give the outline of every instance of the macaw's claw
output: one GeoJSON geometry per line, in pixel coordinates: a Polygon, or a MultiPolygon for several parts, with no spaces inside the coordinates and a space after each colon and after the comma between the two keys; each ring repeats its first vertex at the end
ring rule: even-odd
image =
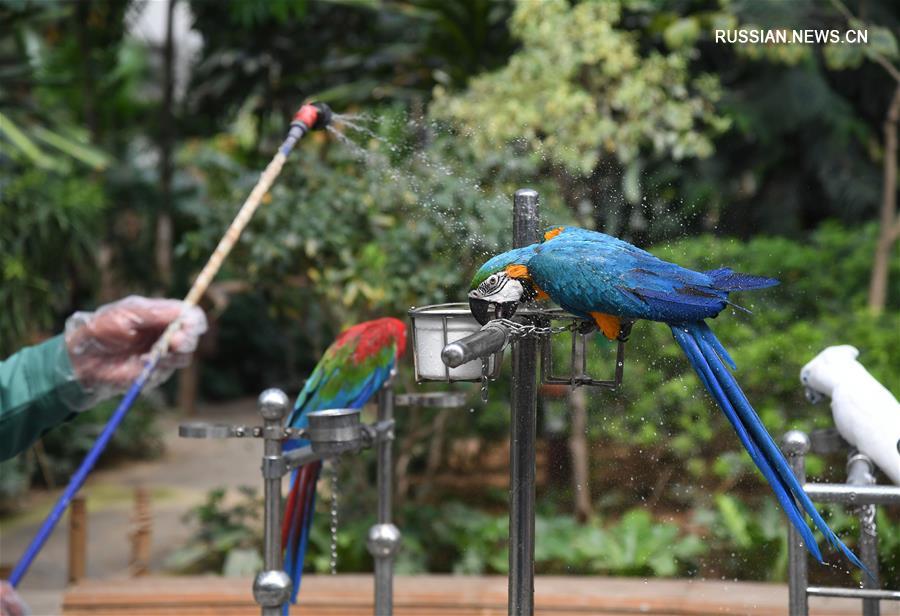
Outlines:
{"type": "Polygon", "coordinates": [[[616,340],[623,342],[627,342],[630,336],[633,327],[636,321],[633,320],[624,320],[621,324],[619,333],[616,340]]]}

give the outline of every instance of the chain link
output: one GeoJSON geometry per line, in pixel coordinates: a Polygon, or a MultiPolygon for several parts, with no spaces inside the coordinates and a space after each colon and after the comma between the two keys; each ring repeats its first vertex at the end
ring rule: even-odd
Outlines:
{"type": "Polygon", "coordinates": [[[333,459],[329,465],[331,487],[330,528],[331,537],[330,554],[330,567],[331,575],[337,575],[338,543],[338,463],[339,457],[333,459]]]}
{"type": "MultiPolygon", "coordinates": [[[[510,337],[519,339],[530,338],[542,338],[566,332],[577,332],[579,329],[579,323],[574,321],[565,326],[553,327],[542,327],[532,324],[524,324],[508,319],[498,319],[493,322],[503,325],[508,328],[510,337]]],[[[480,381],[481,385],[481,398],[483,402],[487,403],[489,394],[489,362],[491,357],[495,355],[487,356],[481,358],[482,364],[481,377],[480,381]]]]}
{"type": "Polygon", "coordinates": [[[524,324],[508,319],[499,319],[495,321],[509,328],[511,336],[517,338],[539,338],[566,332],[573,332],[578,330],[579,324],[574,321],[568,325],[556,327],[542,327],[532,324],[524,324]]]}
{"type": "Polygon", "coordinates": [[[872,537],[877,537],[876,514],[876,507],[873,505],[862,505],[854,509],[860,519],[860,531],[872,537]]]}

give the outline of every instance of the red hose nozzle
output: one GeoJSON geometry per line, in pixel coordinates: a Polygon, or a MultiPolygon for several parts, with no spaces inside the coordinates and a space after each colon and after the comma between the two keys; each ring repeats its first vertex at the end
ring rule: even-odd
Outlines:
{"type": "Polygon", "coordinates": [[[323,103],[309,103],[303,105],[297,112],[292,120],[303,124],[310,130],[320,130],[329,125],[333,117],[333,113],[329,107],[323,103]]]}

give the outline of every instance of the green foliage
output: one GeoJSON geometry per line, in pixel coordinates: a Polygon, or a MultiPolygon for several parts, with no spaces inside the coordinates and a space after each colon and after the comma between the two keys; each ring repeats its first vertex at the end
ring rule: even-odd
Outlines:
{"type": "Polygon", "coordinates": [[[723,576],[781,581],[786,578],[788,550],[785,516],[773,499],[765,499],[758,510],[750,507],[733,496],[719,493],[715,498],[715,511],[700,509],[694,516],[696,522],[706,521],[711,528],[713,551],[715,555],[715,564],[723,576]]]}
{"type": "Polygon", "coordinates": [[[190,7],[195,18],[194,27],[204,38],[204,47],[194,74],[191,98],[194,114],[210,128],[239,110],[248,110],[258,119],[293,113],[301,99],[312,96],[333,105],[335,109],[392,102],[420,105],[437,83],[460,88],[474,72],[501,64],[513,47],[505,24],[512,7],[510,0],[477,0],[457,3],[440,0],[289,1],[291,0],[230,2],[228,11],[204,0],[192,0],[190,7]]]}
{"type": "MultiPolygon", "coordinates": [[[[493,185],[476,186],[478,174],[458,167],[454,160],[444,158],[438,146],[426,152],[396,151],[390,143],[373,137],[366,149],[337,147],[308,140],[285,171],[227,265],[227,275],[251,278],[275,300],[275,307],[291,317],[309,316],[310,305],[317,302],[330,323],[347,323],[387,312],[399,313],[411,305],[437,301],[462,291],[464,272],[501,246],[508,234],[510,207],[493,185]]],[[[187,259],[201,259],[210,251],[257,172],[241,165],[242,152],[224,138],[190,146],[181,158],[204,183],[198,186],[193,199],[183,201],[183,213],[196,219],[198,231],[188,235],[179,252],[187,259]]],[[[375,130],[388,133],[398,128],[384,123],[375,130]]]]}
{"type": "Polygon", "coordinates": [[[668,577],[687,572],[687,565],[705,552],[706,548],[697,537],[685,536],[676,524],[656,520],[646,509],[636,508],[627,511],[617,523],[603,525],[597,518],[584,525],[579,525],[566,515],[537,519],[536,526],[539,538],[536,547],[536,562],[541,563],[546,572],[625,575],[649,575],[668,577]]]}
{"type": "Polygon", "coordinates": [[[249,550],[262,554],[261,518],[262,502],[255,488],[245,486],[239,489],[239,497],[235,500],[230,500],[225,490],[220,488],[210,491],[207,495],[206,502],[191,510],[184,518],[185,523],[195,522],[197,527],[185,546],[172,553],[166,563],[166,568],[179,573],[192,573],[209,572],[222,573],[229,553],[235,550],[249,550]]]}
{"type": "MultiPolygon", "coordinates": [[[[115,410],[118,400],[108,400],[90,410],[72,415],[70,420],[49,431],[41,438],[39,448],[35,447],[15,458],[0,463],[0,511],[14,510],[21,506],[23,494],[33,485],[60,485],[68,480],[96,440],[108,420],[115,410]]],[[[149,398],[140,398],[115,432],[98,464],[102,467],[116,461],[153,459],[163,452],[162,433],[157,420],[160,405],[149,398]]]]}
{"type": "Polygon", "coordinates": [[[23,343],[53,329],[58,313],[67,306],[78,280],[90,279],[91,273],[91,251],[100,226],[105,199],[100,187],[81,176],[48,175],[38,169],[29,169],[16,176],[0,175],[0,267],[0,355],[5,356],[12,353],[23,343]]]}
{"type": "MultiPolygon", "coordinates": [[[[802,244],[779,238],[757,238],[746,243],[703,236],[656,249],[655,254],[694,269],[705,270],[728,264],[739,271],[775,276],[783,282],[773,289],[733,296],[733,301],[754,311],[751,316],[731,309],[710,323],[739,366],[736,377],[773,435],[779,435],[790,427],[806,429],[831,423],[830,414],[826,407],[811,407],[804,401],[798,378],[800,368],[825,346],[854,343],[861,351],[860,359],[882,383],[900,382],[897,362],[892,360],[892,351],[900,342],[900,314],[894,311],[875,318],[864,310],[867,274],[875,239],[873,226],[854,231],[830,224],[821,228],[802,244]]],[[[615,400],[593,401],[603,419],[592,424],[596,434],[641,446],[667,441],[678,456],[690,457],[698,451],[740,451],[723,417],[713,408],[665,326],[640,322],[632,332],[625,382],[615,400]]],[[[900,300],[900,257],[892,260],[891,296],[900,300]]]]}
{"type": "Polygon", "coordinates": [[[582,1],[571,8],[564,0],[549,0],[542,2],[518,2],[509,26],[523,44],[503,69],[474,78],[466,92],[454,95],[438,88],[432,110],[433,115],[460,123],[479,154],[496,148],[496,144],[522,139],[546,160],[557,163],[578,174],[589,175],[606,154],[626,165],[637,160],[642,149],[677,160],[694,156],[705,157],[713,152],[711,137],[727,127],[729,121],[713,111],[720,94],[717,78],[711,75],[692,76],[688,70],[690,48],[664,53],[643,50],[639,34],[622,28],[623,2],[582,1]]]}
{"type": "MultiPolygon", "coordinates": [[[[537,516],[535,565],[539,573],[601,574],[671,576],[687,571],[689,565],[707,551],[699,538],[684,535],[675,524],[654,519],[647,511],[637,508],[626,512],[618,522],[604,523],[597,517],[585,525],[578,525],[571,516],[556,513],[537,516]]],[[[398,559],[398,571],[413,573],[441,571],[472,575],[496,573],[505,574],[508,570],[508,516],[504,513],[493,514],[456,502],[450,502],[438,507],[405,505],[400,514],[403,518],[403,543],[398,559]]],[[[212,572],[220,573],[229,551],[237,549],[261,550],[260,521],[262,504],[252,489],[242,489],[243,500],[228,505],[223,489],[209,492],[206,503],[194,509],[188,517],[200,526],[185,546],[169,559],[169,568],[185,573],[212,572]]],[[[349,511],[343,505],[337,535],[338,567],[341,572],[372,571],[372,561],[363,540],[375,519],[369,512],[349,511]]],[[[306,564],[308,569],[320,573],[329,573],[331,546],[330,519],[326,506],[321,504],[312,526],[306,564]]]]}

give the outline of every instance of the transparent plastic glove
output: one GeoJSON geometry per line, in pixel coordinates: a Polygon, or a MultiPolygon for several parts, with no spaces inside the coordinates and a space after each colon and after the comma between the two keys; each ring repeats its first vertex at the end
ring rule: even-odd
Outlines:
{"type": "Polygon", "coordinates": [[[160,360],[146,388],[152,388],[167,380],[176,369],[188,365],[201,335],[207,330],[206,316],[200,308],[188,306],[179,300],[146,298],[138,296],[132,296],[106,305],[93,312],[76,312],[66,321],[65,342],[74,377],[87,395],[86,399],[79,401],[75,410],[90,408],[100,401],[125,392],[145,367],[151,348],[169,324],[184,312],[179,329],[171,338],[168,353],[160,360]]]}
{"type": "Polygon", "coordinates": [[[29,616],[31,613],[28,607],[12,586],[5,580],[0,580],[0,616],[29,616]]]}

